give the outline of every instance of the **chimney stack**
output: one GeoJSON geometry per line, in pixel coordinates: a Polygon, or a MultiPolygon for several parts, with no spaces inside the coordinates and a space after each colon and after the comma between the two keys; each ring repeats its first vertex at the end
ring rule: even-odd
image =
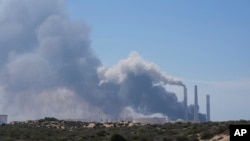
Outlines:
{"type": "Polygon", "coordinates": [[[195,85],[195,98],[194,102],[195,100],[194,107],[194,121],[197,122],[199,121],[198,116],[199,107],[198,106],[198,98],[197,89],[197,85],[195,85]]]}
{"type": "Polygon", "coordinates": [[[206,95],[206,99],[207,109],[206,119],[208,123],[210,120],[210,95],[206,95]]]}
{"type": "Polygon", "coordinates": [[[184,120],[187,121],[188,119],[188,113],[187,100],[187,89],[185,85],[184,87],[184,120]]]}

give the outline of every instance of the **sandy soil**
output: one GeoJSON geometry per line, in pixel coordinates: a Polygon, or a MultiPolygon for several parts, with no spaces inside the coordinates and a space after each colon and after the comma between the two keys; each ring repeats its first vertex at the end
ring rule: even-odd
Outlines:
{"type": "Polygon", "coordinates": [[[211,139],[207,140],[199,140],[202,141],[229,141],[229,135],[221,134],[219,135],[217,135],[211,139]]]}

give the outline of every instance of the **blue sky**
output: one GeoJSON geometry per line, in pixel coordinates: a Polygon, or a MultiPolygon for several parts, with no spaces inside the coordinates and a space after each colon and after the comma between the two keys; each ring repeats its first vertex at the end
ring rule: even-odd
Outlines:
{"type": "MultiPolygon", "coordinates": [[[[205,114],[205,94],[211,94],[211,119],[216,121],[229,120],[250,119],[250,114],[248,111],[250,96],[250,5],[250,1],[246,0],[237,1],[223,0],[218,1],[214,0],[210,1],[172,1],[160,0],[156,1],[134,0],[119,1],[113,0],[100,1],[82,0],[68,0],[67,3],[72,19],[81,20],[87,23],[91,30],[91,34],[92,48],[104,65],[110,67],[116,64],[119,60],[127,57],[130,52],[136,51],[146,60],[153,62],[159,66],[161,70],[172,76],[179,78],[187,85],[189,97],[189,104],[193,103],[194,85],[198,85],[200,111],[205,114]]],[[[182,99],[182,89],[177,87],[170,87],[169,89],[176,92],[180,99],[182,99]]]]}

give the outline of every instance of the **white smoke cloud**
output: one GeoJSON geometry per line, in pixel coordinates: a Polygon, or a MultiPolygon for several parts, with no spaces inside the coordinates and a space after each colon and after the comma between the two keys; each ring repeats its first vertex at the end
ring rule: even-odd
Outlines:
{"type": "Polygon", "coordinates": [[[141,118],[144,117],[148,118],[161,117],[168,119],[168,118],[167,116],[162,114],[163,113],[155,113],[146,115],[141,113],[136,112],[133,108],[128,106],[129,107],[126,107],[121,111],[120,116],[122,119],[129,120],[137,118],[141,118]]]}
{"type": "Polygon", "coordinates": [[[120,60],[117,65],[112,68],[108,69],[103,66],[99,68],[98,67],[99,76],[101,79],[100,84],[107,82],[118,83],[118,84],[123,83],[123,82],[127,77],[128,74],[132,73],[137,76],[138,75],[143,75],[145,74],[149,76],[153,81],[153,83],[157,83],[162,82],[165,84],[178,85],[183,85],[182,82],[164,74],[159,68],[159,67],[152,63],[144,60],[140,57],[138,53],[134,52],[132,52],[128,57],[127,59],[120,60]]]}

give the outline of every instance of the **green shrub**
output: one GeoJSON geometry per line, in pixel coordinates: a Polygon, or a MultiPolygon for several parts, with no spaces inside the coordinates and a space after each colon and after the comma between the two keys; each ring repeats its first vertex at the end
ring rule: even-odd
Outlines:
{"type": "Polygon", "coordinates": [[[98,130],[96,134],[99,136],[105,136],[106,135],[106,131],[102,130],[99,131],[98,130]]]}
{"type": "Polygon", "coordinates": [[[188,141],[188,138],[185,136],[177,136],[176,139],[176,141],[188,141]]]}
{"type": "Polygon", "coordinates": [[[59,120],[53,117],[45,117],[44,120],[47,121],[57,121],[59,120]]]}
{"type": "Polygon", "coordinates": [[[43,119],[39,119],[38,122],[43,123],[41,122],[50,121],[57,121],[59,120],[53,117],[46,117],[43,119]]]}
{"type": "Polygon", "coordinates": [[[118,134],[113,134],[111,137],[110,141],[126,141],[126,140],[122,135],[118,134]]]}
{"type": "Polygon", "coordinates": [[[209,139],[213,137],[213,134],[207,131],[206,132],[202,132],[201,135],[201,139],[209,139]]]}
{"type": "Polygon", "coordinates": [[[200,141],[198,139],[198,135],[196,134],[191,135],[189,136],[189,140],[194,141],[200,141]]]}
{"type": "Polygon", "coordinates": [[[144,137],[139,140],[141,141],[148,141],[148,139],[144,137]]]}
{"type": "Polygon", "coordinates": [[[172,141],[174,140],[169,137],[165,137],[161,140],[164,141],[172,141]]]}

